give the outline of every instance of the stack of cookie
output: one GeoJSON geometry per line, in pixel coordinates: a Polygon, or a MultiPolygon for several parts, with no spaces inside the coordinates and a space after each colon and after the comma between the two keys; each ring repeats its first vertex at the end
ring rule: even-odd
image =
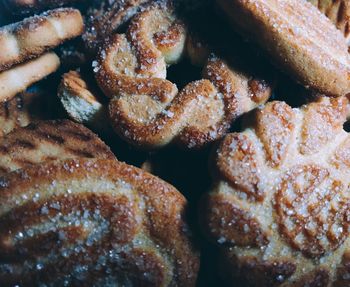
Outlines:
{"type": "Polygon", "coordinates": [[[22,1],[3,0],[7,15],[19,21],[0,28],[0,233],[0,286],[326,286],[350,286],[350,196],[347,189],[350,184],[350,137],[344,128],[350,115],[350,57],[349,53],[350,7],[347,1],[267,0],[224,0],[210,1],[153,0],[65,1],[22,1]],[[45,88],[41,98],[52,92],[57,100],[50,104],[51,120],[35,117],[31,108],[37,95],[32,89],[39,85],[45,88]],[[56,51],[63,51],[73,57],[78,54],[82,60],[59,67],[67,58],[56,51]],[[74,38],[67,46],[56,47],[74,38]]]}

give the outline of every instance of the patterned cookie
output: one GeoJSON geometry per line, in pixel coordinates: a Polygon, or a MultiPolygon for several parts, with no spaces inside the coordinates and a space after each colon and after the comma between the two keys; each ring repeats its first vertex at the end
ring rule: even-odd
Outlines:
{"type": "Polygon", "coordinates": [[[68,8],[60,8],[58,9],[48,11],[40,15],[27,18],[20,22],[14,23],[0,28],[0,45],[2,48],[0,55],[0,71],[6,70],[14,65],[36,57],[53,48],[65,41],[80,35],[83,31],[83,20],[79,10],[68,8]]]}
{"type": "Polygon", "coordinates": [[[0,179],[0,286],[28,285],[43,286],[195,286],[199,263],[198,253],[193,245],[185,219],[186,200],[176,189],[163,181],[137,168],[112,160],[99,160],[78,159],[61,162],[43,164],[8,174],[0,179]]]}
{"type": "Polygon", "coordinates": [[[348,45],[350,45],[350,2],[347,0],[307,0],[314,5],[332,21],[336,26],[344,35],[347,40],[348,45]]]}
{"type": "Polygon", "coordinates": [[[238,68],[230,65],[220,58],[205,51],[202,75],[203,79],[191,82],[179,91],[175,84],[166,79],[167,67],[178,62],[182,57],[194,55],[199,58],[198,53],[204,53],[199,46],[191,44],[191,38],[187,38],[187,29],[171,9],[163,5],[153,5],[133,18],[126,34],[117,34],[111,37],[104,47],[99,51],[97,61],[93,62],[93,66],[97,81],[106,96],[110,97],[109,112],[112,125],[117,133],[123,138],[132,144],[143,148],[158,148],[173,142],[188,148],[199,148],[223,136],[237,117],[263,103],[271,96],[271,86],[265,81],[244,72],[238,68]],[[197,53],[192,50],[198,47],[197,53]]]}
{"type": "Polygon", "coordinates": [[[95,134],[83,126],[72,122],[68,120],[55,120],[53,121],[40,121],[34,122],[26,127],[18,128],[0,139],[0,175],[8,172],[41,163],[51,161],[83,157],[86,158],[91,158],[114,159],[115,157],[106,144],[99,139],[95,134]]]}
{"type": "Polygon", "coordinates": [[[228,15],[236,30],[248,36],[263,48],[280,68],[306,87],[320,93],[332,96],[341,96],[350,93],[350,56],[348,52],[348,46],[345,39],[339,30],[310,3],[306,1],[292,0],[217,0],[224,12],[228,15]]]}
{"type": "Polygon", "coordinates": [[[58,57],[55,53],[51,52],[43,55],[37,58],[16,66],[6,71],[0,72],[0,102],[4,102],[9,100],[16,96],[16,94],[21,92],[25,90],[34,83],[39,81],[55,71],[59,68],[60,62],[58,57]]]}
{"type": "Polygon", "coordinates": [[[215,156],[215,182],[210,193],[203,199],[201,213],[202,226],[207,236],[219,246],[225,275],[233,282],[239,277],[251,286],[350,286],[350,238],[349,234],[350,222],[350,197],[348,192],[350,159],[350,135],[343,130],[343,124],[349,114],[349,101],[344,98],[325,98],[299,108],[292,108],[284,102],[270,102],[250,115],[246,128],[241,132],[227,135],[221,144],[215,156]]]}

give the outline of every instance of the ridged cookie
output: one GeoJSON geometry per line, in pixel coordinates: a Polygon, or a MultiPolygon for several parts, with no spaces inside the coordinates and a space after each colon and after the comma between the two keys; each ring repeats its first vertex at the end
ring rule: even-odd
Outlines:
{"type": "MultiPolygon", "coordinates": [[[[189,54],[201,58],[193,50],[197,45],[190,45],[187,38],[187,30],[185,25],[168,6],[161,5],[153,5],[133,18],[126,34],[116,34],[109,39],[103,48],[99,51],[97,61],[93,62],[93,66],[97,81],[106,96],[110,97],[109,112],[112,125],[117,133],[123,138],[132,144],[143,148],[158,148],[174,142],[186,148],[199,148],[223,136],[237,117],[263,103],[270,97],[272,88],[268,82],[243,71],[234,65],[229,64],[221,58],[207,52],[204,60],[202,74],[203,79],[191,82],[180,91],[175,84],[166,79],[168,66],[176,63],[183,57],[189,54]]],[[[199,53],[204,52],[199,48],[199,53]]]]}
{"type": "Polygon", "coordinates": [[[350,2],[347,0],[307,0],[314,5],[332,21],[336,26],[344,35],[347,40],[348,45],[350,45],[350,2]]]}
{"type": "Polygon", "coordinates": [[[161,180],[137,168],[112,160],[97,160],[78,159],[35,166],[0,177],[0,283],[3,287],[16,285],[30,286],[118,286],[195,286],[199,263],[198,253],[193,244],[185,218],[187,204],[185,198],[173,187],[161,180]]]}
{"type": "Polygon", "coordinates": [[[11,171],[41,163],[66,159],[77,158],[81,157],[86,158],[91,158],[114,159],[115,157],[106,144],[99,139],[98,136],[83,126],[72,122],[68,120],[57,120],[53,121],[40,121],[34,122],[26,127],[18,128],[0,139],[0,175],[11,171]]]}
{"type": "Polygon", "coordinates": [[[0,102],[4,102],[9,100],[16,96],[16,94],[21,92],[27,89],[28,87],[44,78],[58,69],[60,65],[60,61],[57,55],[53,52],[49,52],[37,58],[21,64],[14,67],[8,70],[0,72],[0,102]]]}
{"type": "Polygon", "coordinates": [[[350,285],[350,234],[350,196],[348,190],[350,179],[350,135],[343,130],[343,124],[349,114],[349,101],[344,98],[331,99],[326,97],[299,108],[292,108],[284,102],[269,102],[266,106],[256,110],[247,120],[247,125],[242,132],[227,135],[216,152],[214,161],[215,181],[212,190],[203,200],[200,212],[203,229],[208,237],[218,245],[223,263],[222,270],[232,283],[239,277],[249,286],[316,286],[329,287],[350,285]]]}
{"type": "Polygon", "coordinates": [[[340,31],[309,2],[297,0],[217,0],[223,10],[229,17],[237,31],[247,35],[265,49],[277,65],[295,79],[307,87],[324,94],[332,96],[341,96],[350,93],[350,57],[346,41],[340,31]]]}
{"type": "Polygon", "coordinates": [[[28,60],[34,58],[55,47],[67,40],[73,38],[82,34],[84,26],[82,17],[79,10],[70,8],[60,8],[58,9],[48,11],[39,15],[24,19],[23,21],[4,26],[0,28],[0,45],[2,49],[0,55],[0,71],[6,70],[14,65],[28,60]]]}

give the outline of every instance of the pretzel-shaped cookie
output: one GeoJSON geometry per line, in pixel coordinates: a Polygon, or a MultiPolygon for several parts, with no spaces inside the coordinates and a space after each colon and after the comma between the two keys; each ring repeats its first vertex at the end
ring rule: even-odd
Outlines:
{"type": "Polygon", "coordinates": [[[114,160],[98,160],[76,159],[36,166],[8,174],[0,179],[0,258],[0,282],[2,286],[24,285],[33,284],[89,286],[107,286],[111,284],[121,286],[194,286],[199,265],[198,254],[193,245],[184,218],[186,200],[176,189],[159,179],[141,170],[114,160]]]}
{"type": "Polygon", "coordinates": [[[19,22],[5,26],[0,28],[0,44],[2,51],[0,54],[0,71],[8,69],[14,65],[36,57],[57,46],[64,41],[80,35],[83,31],[83,20],[79,10],[68,8],[60,8],[58,9],[48,11],[38,16],[31,17],[19,22]]]}
{"type": "Polygon", "coordinates": [[[52,52],[43,55],[38,58],[34,59],[22,64],[16,66],[6,71],[0,72],[0,102],[3,102],[12,99],[16,94],[25,90],[34,83],[42,79],[57,70],[60,64],[60,60],[56,54],[52,52]]]}
{"type": "Polygon", "coordinates": [[[350,238],[349,234],[350,222],[350,197],[348,192],[350,159],[350,135],[343,130],[343,124],[349,114],[349,103],[347,98],[325,98],[299,108],[293,109],[284,102],[271,102],[251,115],[243,132],[230,134],[225,137],[216,154],[216,180],[211,193],[204,198],[201,211],[203,227],[210,239],[218,243],[229,274],[243,277],[250,286],[349,286],[349,280],[350,238]]]}
{"type": "Polygon", "coordinates": [[[343,36],[327,18],[320,15],[319,11],[308,1],[290,0],[217,0],[223,10],[230,18],[238,32],[247,34],[251,39],[259,44],[281,68],[306,87],[311,88],[317,92],[331,96],[342,96],[350,93],[350,57],[346,41],[343,36]]]}
{"type": "Polygon", "coordinates": [[[93,7],[88,10],[87,15],[87,25],[86,30],[82,36],[86,47],[90,54],[96,54],[100,45],[102,45],[104,40],[114,33],[124,24],[134,16],[142,7],[147,5],[151,0],[125,0],[123,1],[103,1],[99,2],[99,7],[93,7]]]}
{"type": "Polygon", "coordinates": [[[350,43],[350,5],[349,1],[345,0],[335,0],[337,1],[329,0],[307,0],[314,5],[332,21],[336,26],[344,35],[347,40],[348,46],[350,43]]]}
{"type": "Polygon", "coordinates": [[[97,81],[106,95],[112,98],[109,105],[109,111],[113,126],[116,132],[132,144],[148,148],[157,148],[174,141],[191,148],[200,147],[219,138],[226,133],[233,120],[242,114],[265,102],[271,94],[271,88],[262,80],[248,76],[237,69],[229,67],[225,62],[214,56],[210,56],[204,67],[202,80],[191,82],[179,92],[175,84],[166,79],[166,67],[176,62],[185,54],[186,30],[184,26],[169,9],[159,6],[152,7],[136,15],[133,19],[126,34],[118,34],[113,36],[99,52],[97,61],[93,63],[97,81]]]}

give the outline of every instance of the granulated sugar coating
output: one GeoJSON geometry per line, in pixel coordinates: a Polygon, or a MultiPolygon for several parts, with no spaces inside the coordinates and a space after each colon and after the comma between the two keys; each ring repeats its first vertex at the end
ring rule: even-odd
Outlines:
{"type": "Polygon", "coordinates": [[[79,159],[44,164],[8,174],[0,179],[0,286],[27,286],[31,285],[42,286],[195,286],[199,262],[198,253],[191,242],[191,236],[184,220],[186,204],[184,197],[174,188],[161,180],[138,169],[113,160],[98,160],[79,159]]]}
{"type": "Polygon", "coordinates": [[[285,71],[296,80],[306,86],[326,95],[341,96],[350,93],[350,59],[346,40],[339,30],[315,7],[306,1],[294,0],[218,0],[225,13],[229,15],[234,27],[241,33],[249,37],[267,51],[269,55],[275,62],[279,68],[285,71]]]}
{"type": "Polygon", "coordinates": [[[239,277],[252,286],[270,286],[276,284],[282,286],[349,286],[350,272],[349,266],[350,246],[349,230],[350,226],[350,197],[348,191],[350,176],[349,169],[350,135],[342,129],[349,112],[349,101],[345,98],[323,98],[302,107],[293,109],[284,102],[271,102],[257,110],[250,116],[249,121],[243,132],[226,135],[217,152],[215,166],[217,174],[212,192],[203,198],[201,220],[207,236],[219,246],[227,278],[233,282],[239,277]]]}
{"type": "Polygon", "coordinates": [[[113,127],[117,133],[131,144],[145,148],[157,148],[162,147],[170,143],[175,142],[186,148],[200,148],[222,137],[228,130],[232,122],[241,115],[266,102],[271,94],[271,85],[266,81],[243,72],[238,68],[229,66],[224,60],[216,56],[202,46],[197,44],[194,37],[190,38],[188,28],[170,8],[161,4],[154,4],[134,16],[125,34],[117,34],[111,37],[98,54],[97,61],[92,63],[97,81],[106,96],[110,97],[109,112],[113,127]],[[176,63],[186,55],[194,58],[193,62],[203,57],[204,62],[200,63],[203,68],[203,79],[190,82],[180,92],[175,84],[166,79],[168,66],[176,63]]]}

